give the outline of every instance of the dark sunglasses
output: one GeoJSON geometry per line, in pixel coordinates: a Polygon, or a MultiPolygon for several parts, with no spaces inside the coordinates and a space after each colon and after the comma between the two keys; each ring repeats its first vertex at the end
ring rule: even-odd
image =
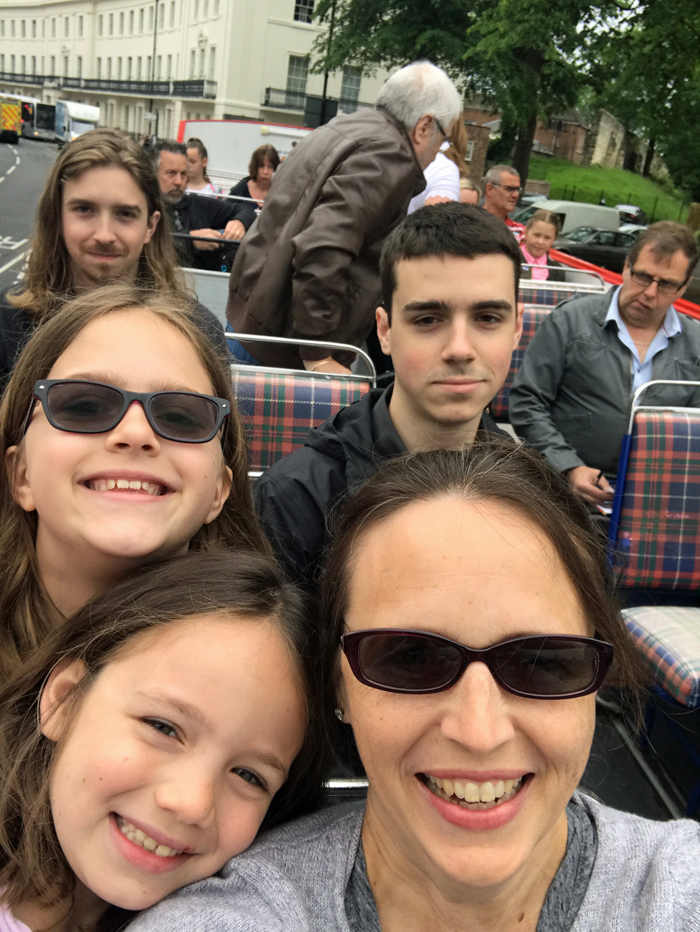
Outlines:
{"type": "Polygon", "coordinates": [[[513,638],[484,649],[472,649],[445,637],[428,632],[394,629],[367,629],[344,634],[341,638],[341,646],[355,677],[366,686],[395,693],[426,694],[447,690],[457,682],[471,662],[485,663],[496,681],[506,691],[522,697],[537,699],[563,699],[584,696],[600,689],[613,659],[612,644],[592,638],[562,635],[542,635],[513,638]]]}
{"type": "Polygon", "coordinates": [[[32,401],[21,434],[26,433],[37,399],[41,402],[48,421],[56,429],[69,432],[90,434],[109,432],[121,421],[132,402],[137,401],[142,405],[146,417],[154,432],[165,439],[186,443],[204,443],[213,439],[222,425],[230,415],[230,403],[223,399],[193,392],[179,391],[161,391],[145,393],[130,392],[111,385],[84,380],[40,380],[35,383],[32,401]]]}

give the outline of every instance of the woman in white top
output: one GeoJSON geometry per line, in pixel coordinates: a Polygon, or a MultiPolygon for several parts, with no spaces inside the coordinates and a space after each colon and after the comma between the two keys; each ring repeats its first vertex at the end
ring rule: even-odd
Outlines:
{"type": "Polygon", "coordinates": [[[200,139],[193,137],[187,140],[188,185],[186,191],[211,196],[223,193],[223,189],[219,186],[212,183],[207,173],[208,155],[206,148],[200,139]]]}
{"type": "Polygon", "coordinates": [[[449,201],[460,201],[460,178],[468,173],[464,160],[467,144],[467,135],[463,120],[457,120],[451,128],[447,138],[434,160],[425,169],[426,188],[410,201],[408,212],[410,214],[421,207],[449,201]]]}

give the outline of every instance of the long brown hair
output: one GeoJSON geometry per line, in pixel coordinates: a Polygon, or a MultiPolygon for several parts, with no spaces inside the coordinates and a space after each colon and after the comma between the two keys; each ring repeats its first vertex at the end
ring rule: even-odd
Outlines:
{"type": "Polygon", "coordinates": [[[467,130],[463,119],[459,118],[453,124],[450,128],[448,139],[450,143],[449,147],[444,151],[444,155],[456,164],[459,170],[460,178],[467,178],[469,170],[465,160],[468,142],[467,130]]]}
{"type": "Polygon", "coordinates": [[[306,705],[306,730],[302,749],[292,765],[286,783],[275,796],[262,826],[266,828],[313,810],[320,804],[330,747],[320,710],[316,659],[309,650],[309,621],[300,591],[287,582],[276,561],[260,554],[230,552],[214,554],[189,554],[137,572],[85,606],[44,642],[0,690],[0,889],[9,908],[31,901],[48,908],[70,900],[76,880],[58,841],[51,813],[50,780],[52,766],[61,747],[40,734],[38,718],[41,691],[54,665],[61,661],[79,659],[85,664],[85,674],[64,699],[68,733],[83,698],[105,667],[128,649],[137,648],[137,639],[169,624],[203,615],[268,620],[278,630],[289,650],[306,705]]]}
{"type": "Polygon", "coordinates": [[[37,514],[25,512],[14,499],[14,474],[5,455],[8,447],[22,443],[24,422],[32,400],[35,381],[46,377],[57,360],[89,322],[116,311],[145,308],[172,325],[189,339],[212,383],[214,395],[229,400],[231,413],[223,442],[223,460],[232,472],[231,492],[218,517],[195,534],[189,548],[196,551],[229,548],[247,548],[267,553],[268,547],[254,513],[247,472],[248,467],[245,437],[232,390],[230,377],[212,346],[193,319],[191,306],[166,293],[144,291],[125,282],[99,288],[74,299],[35,332],[18,361],[0,405],[0,599],[0,676],[35,648],[62,619],[41,585],[37,564],[35,544],[37,526],[37,514]]]}
{"type": "Polygon", "coordinates": [[[156,172],[148,155],[134,140],[117,130],[96,129],[83,134],[62,149],[50,171],[38,203],[30,255],[27,265],[24,291],[8,297],[9,302],[33,316],[46,317],[56,312],[63,301],[74,295],[69,256],[61,233],[63,188],[66,181],[78,179],[84,172],[97,167],[115,167],[126,170],[146,198],[148,217],[158,210],[161,216],[151,239],[144,247],[139,262],[136,281],[140,286],[162,289],[178,295],[182,299],[193,299],[179,266],[174,246],[168,211],[164,208],[156,172]]]}
{"type": "MultiPolygon", "coordinates": [[[[322,666],[330,685],[337,674],[337,660],[349,599],[354,550],[361,535],[412,503],[450,497],[476,502],[490,500],[500,502],[520,513],[544,534],[558,555],[595,635],[613,644],[616,659],[607,682],[627,688],[634,711],[639,714],[646,677],[626,629],[616,601],[602,541],[593,530],[585,505],[570,489],[565,479],[553,471],[536,451],[495,436],[478,442],[463,451],[436,451],[408,455],[388,461],[345,502],[337,518],[336,535],[327,560],[321,595],[322,666]]],[[[325,698],[327,710],[331,708],[335,698],[329,690],[325,698]]]]}
{"type": "Polygon", "coordinates": [[[265,144],[255,149],[251,156],[248,168],[248,172],[251,179],[255,182],[257,181],[257,174],[260,168],[263,167],[265,160],[270,161],[274,172],[279,167],[280,161],[279,155],[275,147],[270,144],[265,144]]]}
{"type": "MultiPolygon", "coordinates": [[[[201,159],[208,159],[208,152],[201,139],[194,137],[190,137],[186,142],[186,149],[192,148],[196,148],[201,159]]],[[[207,172],[206,166],[203,166],[203,177],[206,183],[211,183],[211,180],[207,172]]]]}

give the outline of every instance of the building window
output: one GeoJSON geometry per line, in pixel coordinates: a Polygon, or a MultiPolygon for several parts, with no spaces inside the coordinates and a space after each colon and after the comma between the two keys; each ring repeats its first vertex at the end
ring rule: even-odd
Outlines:
{"type": "Polygon", "coordinates": [[[203,46],[202,48],[200,48],[199,72],[199,76],[202,80],[205,76],[205,62],[206,50],[203,46]]]}
{"type": "Polygon", "coordinates": [[[4,73],[5,69],[5,58],[4,54],[0,53],[0,72],[4,73]]]}
{"type": "Polygon", "coordinates": [[[152,59],[149,55],[146,60],[146,72],[145,76],[146,80],[152,80],[152,59]]]}
{"type": "Polygon", "coordinates": [[[129,33],[133,35],[134,29],[134,25],[135,15],[133,10],[131,10],[129,14],[129,33]]]}
{"type": "Polygon", "coordinates": [[[37,71],[36,69],[37,67],[37,60],[36,56],[32,56],[32,75],[36,75],[37,71]]]}
{"type": "Polygon", "coordinates": [[[300,22],[307,23],[311,23],[314,4],[314,0],[295,0],[294,15],[294,20],[300,22]]]}
{"type": "Polygon", "coordinates": [[[139,11],[139,32],[143,34],[144,28],[144,10],[142,7],[139,11]]]}
{"type": "Polygon", "coordinates": [[[64,17],[64,37],[69,37],[69,17],[64,17]]]}
{"type": "Polygon", "coordinates": [[[214,0],[214,11],[213,15],[218,18],[220,12],[219,7],[219,0],[214,0]]]}
{"type": "Polygon", "coordinates": [[[101,36],[103,35],[103,16],[101,13],[98,17],[98,35],[101,36]]]}
{"type": "Polygon", "coordinates": [[[208,0],[203,0],[203,18],[206,19],[208,18],[208,0]]]}
{"type": "Polygon", "coordinates": [[[142,57],[138,55],[137,62],[137,69],[136,78],[137,80],[141,80],[142,74],[141,75],[142,65],[142,57]]]}
{"type": "Polygon", "coordinates": [[[11,19],[11,37],[14,38],[15,36],[15,21],[11,19]]]}
{"type": "Polygon", "coordinates": [[[26,74],[26,56],[22,54],[21,59],[21,74],[26,74]]]}
{"type": "Polygon", "coordinates": [[[127,80],[131,80],[132,78],[132,67],[133,61],[132,57],[128,57],[127,60],[127,80]]]}
{"type": "Polygon", "coordinates": [[[112,58],[108,56],[107,61],[107,79],[110,80],[112,76],[112,58]]]}
{"type": "Polygon", "coordinates": [[[37,22],[36,20],[32,20],[32,38],[36,38],[37,36],[37,22]]]}
{"type": "Polygon", "coordinates": [[[5,22],[4,20],[0,20],[0,38],[4,38],[5,36],[5,22]]]}
{"type": "Polygon", "coordinates": [[[149,6],[149,32],[152,32],[154,27],[154,10],[153,6],[149,6]]]}
{"type": "Polygon", "coordinates": [[[196,53],[194,49],[192,49],[190,55],[190,79],[195,79],[196,53]]]}
{"type": "Polygon", "coordinates": [[[162,56],[158,55],[156,59],[156,80],[161,80],[162,74],[162,56]]]}
{"type": "Polygon", "coordinates": [[[56,38],[56,19],[52,17],[51,24],[51,38],[56,38]]]}
{"type": "Polygon", "coordinates": [[[84,19],[83,15],[79,15],[78,18],[78,33],[79,37],[83,37],[84,25],[84,19]]]}
{"type": "Polygon", "coordinates": [[[113,35],[114,31],[114,14],[110,12],[109,17],[109,36],[113,35]]]}
{"type": "Polygon", "coordinates": [[[16,70],[15,63],[15,55],[13,54],[10,59],[11,63],[11,73],[14,74],[16,70]]]}
{"type": "Polygon", "coordinates": [[[26,38],[26,20],[22,20],[21,23],[21,36],[22,38],[26,38]]]}
{"type": "Polygon", "coordinates": [[[309,59],[307,55],[303,57],[290,55],[289,57],[287,81],[286,90],[293,93],[306,94],[306,88],[309,59]]]}
{"type": "Polygon", "coordinates": [[[173,28],[175,23],[175,0],[171,0],[170,7],[170,17],[169,22],[170,28],[173,28]]]}
{"type": "Polygon", "coordinates": [[[119,17],[119,34],[122,35],[124,34],[125,22],[125,16],[124,12],[120,12],[119,17]]]}
{"type": "Polygon", "coordinates": [[[342,102],[351,103],[355,104],[359,99],[359,95],[361,80],[360,68],[353,66],[345,66],[343,69],[340,97],[342,102]]]}
{"type": "MultiPolygon", "coordinates": [[[[122,57],[120,56],[117,60],[117,71],[116,75],[118,81],[122,79],[122,57]]],[[[128,74],[127,77],[129,77],[128,74]]]]}
{"type": "Polygon", "coordinates": [[[56,76],[56,60],[54,55],[53,54],[50,58],[50,72],[52,76],[56,76]]]}
{"type": "MultiPolygon", "coordinates": [[[[41,31],[42,35],[42,39],[45,39],[45,28],[46,24],[45,19],[42,19],[42,26],[41,31]]],[[[43,73],[43,68],[42,71],[43,73]]]]}
{"type": "Polygon", "coordinates": [[[82,78],[82,58],[83,57],[79,56],[77,58],[77,62],[76,66],[77,70],[77,76],[79,79],[82,78]]]}
{"type": "Polygon", "coordinates": [[[69,56],[65,55],[63,57],[63,77],[68,77],[69,71],[69,56]]]}
{"type": "Polygon", "coordinates": [[[160,2],[159,9],[158,27],[161,31],[164,29],[165,9],[165,4],[160,2]]]}
{"type": "Polygon", "coordinates": [[[194,0],[194,20],[196,21],[199,17],[199,0],[194,0]]]}
{"type": "Polygon", "coordinates": [[[209,80],[215,80],[216,53],[216,46],[210,47],[209,70],[209,80]]]}
{"type": "Polygon", "coordinates": [[[172,76],[172,56],[170,53],[167,57],[167,67],[166,80],[170,80],[172,76]]]}
{"type": "Polygon", "coordinates": [[[465,156],[465,161],[471,161],[473,157],[474,151],[474,147],[475,143],[474,140],[469,140],[467,144],[465,156]]]}
{"type": "Polygon", "coordinates": [[[96,62],[97,79],[101,79],[102,75],[101,73],[102,71],[102,61],[101,57],[97,57],[96,62]]]}

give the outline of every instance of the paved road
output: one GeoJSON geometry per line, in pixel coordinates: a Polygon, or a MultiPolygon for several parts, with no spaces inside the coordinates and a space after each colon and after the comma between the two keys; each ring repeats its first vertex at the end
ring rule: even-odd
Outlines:
{"type": "Polygon", "coordinates": [[[46,177],[57,154],[57,146],[23,139],[16,146],[0,142],[0,290],[16,282],[21,273],[29,246],[37,203],[46,177]]]}

